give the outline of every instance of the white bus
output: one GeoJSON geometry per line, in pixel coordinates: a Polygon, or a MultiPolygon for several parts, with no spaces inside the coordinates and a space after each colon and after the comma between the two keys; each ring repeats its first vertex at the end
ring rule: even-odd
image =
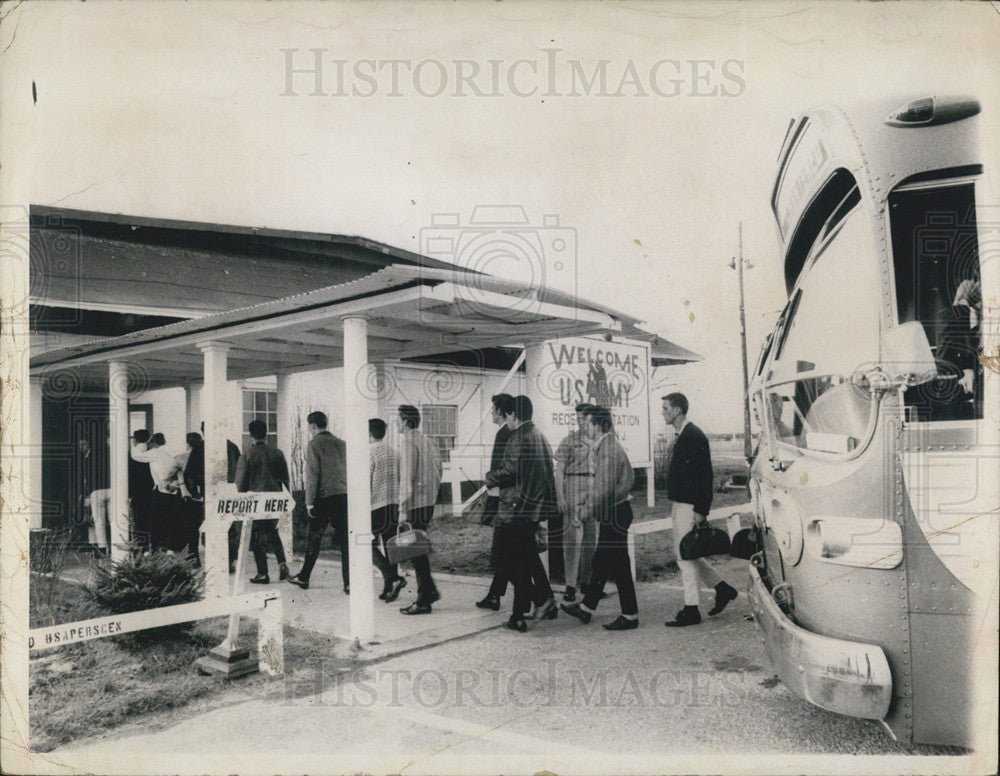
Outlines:
{"type": "Polygon", "coordinates": [[[781,150],[773,200],[789,303],[762,349],[749,389],[763,437],[750,471],[758,543],[751,570],[750,600],[776,673],[795,694],[827,710],[880,721],[902,742],[972,745],[971,712],[977,702],[994,703],[993,678],[977,683],[969,672],[978,649],[995,665],[997,527],[1000,472],[1000,377],[995,373],[1000,267],[997,214],[984,205],[998,196],[979,148],[980,105],[974,98],[934,96],[845,110],[816,109],[791,122],[781,150]]]}

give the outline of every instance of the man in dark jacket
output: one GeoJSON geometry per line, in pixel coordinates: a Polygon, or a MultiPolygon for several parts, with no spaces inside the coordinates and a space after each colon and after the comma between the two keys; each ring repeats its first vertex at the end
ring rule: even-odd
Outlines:
{"type": "MultiPolygon", "coordinates": [[[[508,440],[511,432],[506,422],[506,418],[513,415],[514,397],[509,394],[502,393],[492,396],[492,421],[500,426],[495,437],[491,458],[490,470],[498,469],[501,465],[508,440]]],[[[497,547],[497,527],[494,523],[490,553],[490,562],[494,573],[489,591],[485,597],[476,603],[476,607],[498,611],[500,607],[500,599],[506,593],[508,582],[506,575],[501,571],[497,547]]],[[[485,511],[490,520],[495,520],[499,504],[499,488],[494,488],[487,492],[485,511]]]]}
{"type": "MultiPolygon", "coordinates": [[[[148,463],[134,460],[130,457],[128,464],[128,490],[132,519],[133,530],[131,538],[144,550],[150,548],[151,516],[154,483],[148,463]]],[[[150,432],[145,429],[138,429],[133,434],[133,444],[147,444],[150,438],[150,432]]]]}
{"type": "Polygon", "coordinates": [[[531,401],[525,395],[514,398],[513,414],[506,418],[511,431],[500,466],[486,473],[486,486],[500,488],[498,511],[493,523],[497,528],[497,546],[500,569],[514,585],[513,611],[506,627],[523,632],[527,630],[525,617],[532,602],[536,605],[536,618],[552,619],[557,611],[551,587],[539,558],[535,538],[538,522],[547,520],[557,507],[551,448],[532,421],[533,411],[531,401]]]}
{"type": "Polygon", "coordinates": [[[673,546],[681,574],[684,591],[684,607],[674,619],[665,623],[669,627],[680,627],[700,623],[700,587],[702,578],[715,588],[715,604],[708,615],[719,614],[738,594],[736,589],[726,583],[704,559],[684,560],[680,559],[680,540],[697,524],[707,520],[713,492],[713,475],[709,444],[705,434],[686,417],[689,406],[687,398],[682,393],[672,393],[662,398],[662,414],[668,425],[672,425],[677,432],[667,472],[667,492],[671,503],[673,523],[673,546]]]}
{"type": "MultiPolygon", "coordinates": [[[[286,459],[280,449],[270,447],[266,444],[267,426],[263,421],[255,420],[249,423],[248,431],[253,441],[245,453],[238,460],[235,473],[235,483],[239,492],[280,492],[283,486],[287,489],[289,482],[289,474],[286,459]]],[[[266,584],[270,582],[266,555],[267,543],[271,544],[279,565],[279,580],[288,579],[288,569],[282,542],[278,532],[276,519],[254,520],[251,532],[251,547],[254,555],[257,573],[249,582],[256,584],[266,584]]]]}

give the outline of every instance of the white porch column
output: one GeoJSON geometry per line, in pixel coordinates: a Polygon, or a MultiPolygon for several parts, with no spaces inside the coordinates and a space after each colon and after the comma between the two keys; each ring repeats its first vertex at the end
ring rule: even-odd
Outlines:
{"type": "MultiPolygon", "coordinates": [[[[292,435],[298,433],[298,419],[292,417],[288,410],[292,406],[291,395],[292,388],[291,383],[292,376],[288,374],[278,374],[276,383],[277,403],[277,445],[285,455],[291,474],[292,466],[292,435]]],[[[290,517],[286,520],[278,520],[278,532],[289,563],[293,561],[294,521],[290,517]]],[[[304,488],[304,484],[293,481],[288,485],[291,492],[297,487],[304,488]]]]}
{"type": "Polygon", "coordinates": [[[197,384],[188,383],[184,386],[185,396],[185,432],[200,431],[199,423],[200,419],[198,396],[197,392],[199,387],[197,384]]]}
{"type": "Polygon", "coordinates": [[[371,641],[374,636],[374,613],[371,514],[368,420],[371,410],[370,403],[362,391],[365,373],[369,369],[367,351],[367,319],[353,316],[344,318],[344,427],[347,458],[348,514],[350,555],[350,578],[351,586],[350,607],[351,637],[363,641],[371,641]]]}
{"type": "Polygon", "coordinates": [[[42,466],[43,433],[42,398],[42,378],[33,376],[29,378],[28,400],[29,404],[29,432],[28,439],[33,449],[24,472],[29,481],[28,486],[30,505],[29,517],[31,530],[41,529],[43,525],[42,466]]]}
{"type": "Polygon", "coordinates": [[[109,517],[111,537],[110,555],[113,561],[123,560],[127,555],[126,547],[129,537],[128,471],[129,451],[128,378],[126,363],[112,360],[108,365],[109,373],[110,477],[111,500],[109,507],[109,517]]]}
{"type": "Polygon", "coordinates": [[[204,381],[201,395],[200,408],[205,425],[205,541],[206,597],[223,597],[228,595],[229,579],[228,532],[213,517],[216,502],[227,482],[227,441],[229,408],[227,398],[227,368],[229,344],[221,342],[205,342],[198,345],[204,355],[204,381]]]}

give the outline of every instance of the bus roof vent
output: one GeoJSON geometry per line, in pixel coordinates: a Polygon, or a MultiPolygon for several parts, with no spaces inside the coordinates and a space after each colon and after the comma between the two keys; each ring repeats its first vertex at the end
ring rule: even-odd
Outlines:
{"type": "Polygon", "coordinates": [[[918,127],[944,124],[964,119],[976,115],[981,111],[979,101],[971,97],[953,96],[951,97],[929,97],[909,102],[893,112],[884,120],[887,125],[895,127],[918,127]]]}

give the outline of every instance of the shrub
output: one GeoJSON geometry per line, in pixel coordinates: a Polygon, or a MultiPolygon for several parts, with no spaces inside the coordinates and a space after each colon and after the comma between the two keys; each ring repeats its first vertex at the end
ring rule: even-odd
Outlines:
{"type": "MultiPolygon", "coordinates": [[[[143,553],[135,546],[130,546],[126,559],[112,564],[106,569],[99,566],[95,568],[96,583],[94,589],[94,597],[100,605],[116,615],[197,601],[203,597],[204,575],[192,559],[167,551],[143,553]]],[[[190,622],[128,634],[123,640],[127,643],[138,644],[181,635],[193,626],[190,622]]]]}
{"type": "Polygon", "coordinates": [[[52,609],[55,601],[56,592],[60,584],[60,576],[69,564],[71,557],[71,545],[72,534],[70,528],[31,531],[29,537],[29,567],[32,574],[29,587],[31,609],[37,616],[52,609]]]}

